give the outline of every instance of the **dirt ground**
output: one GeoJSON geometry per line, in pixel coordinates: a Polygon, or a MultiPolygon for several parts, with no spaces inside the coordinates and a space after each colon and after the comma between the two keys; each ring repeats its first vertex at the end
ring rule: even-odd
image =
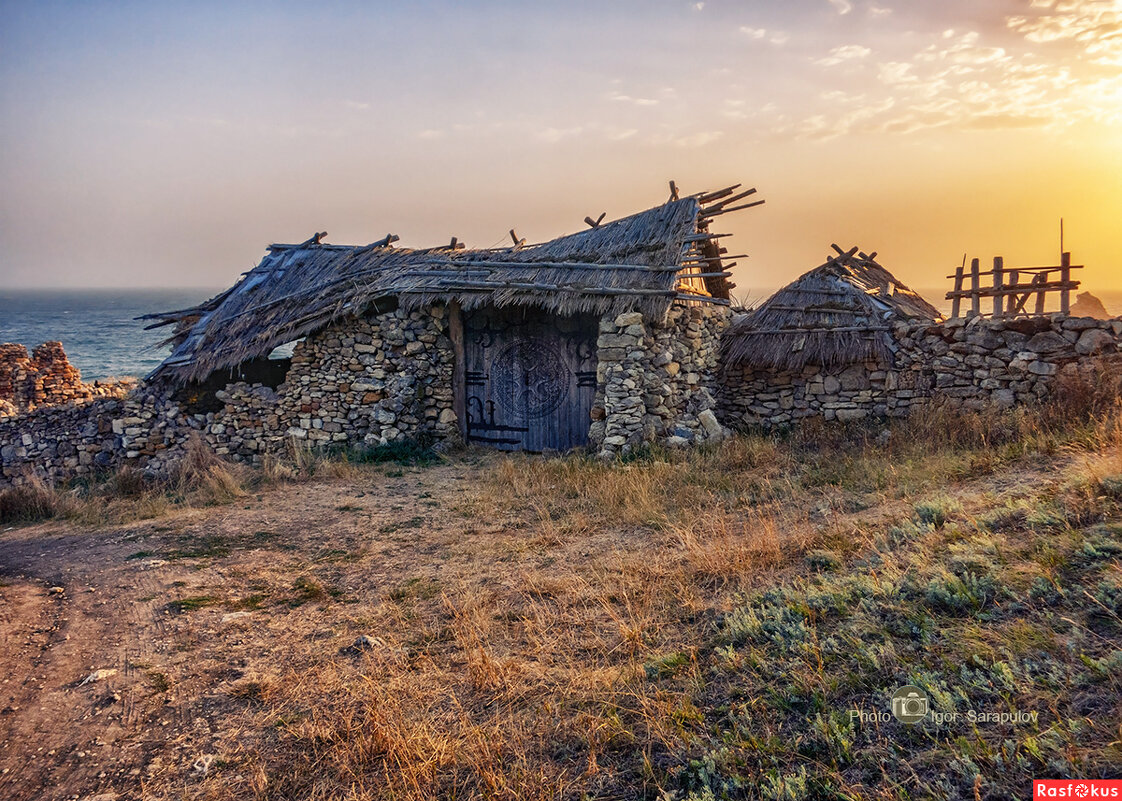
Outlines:
{"type": "MultiPolygon", "coordinates": [[[[549,509],[494,503],[503,492],[500,456],[490,454],[424,468],[366,466],[337,478],[282,485],[222,506],[174,511],[153,520],[88,530],[64,521],[4,529],[0,539],[0,799],[93,799],[288,796],[277,784],[278,732],[290,725],[304,725],[304,742],[338,737],[338,708],[325,728],[316,729],[314,704],[373,676],[372,706],[391,707],[398,688],[421,713],[411,721],[388,714],[378,725],[401,736],[380,748],[420,754],[444,734],[440,716],[481,713],[497,730],[517,724],[528,703],[548,720],[549,705],[578,692],[591,695],[653,654],[689,646],[672,638],[719,615],[722,599],[733,597],[721,571],[768,563],[774,543],[752,541],[740,557],[719,540],[698,544],[672,527],[582,525],[579,513],[559,522],[549,509]],[[311,699],[305,722],[288,721],[276,697],[311,699]],[[433,719],[432,740],[424,740],[414,721],[433,719]],[[449,709],[468,698],[477,710],[449,709]]],[[[865,501],[827,489],[800,497],[800,520],[775,536],[797,537],[800,524],[818,538],[910,514],[910,502],[885,495],[865,501]]],[[[1046,473],[1020,469],[987,476],[954,488],[962,497],[1011,498],[1062,478],[1058,462],[1046,473]]],[[[595,749],[571,774],[541,775],[542,797],[564,794],[573,774],[596,786],[595,749]]],[[[313,755],[303,775],[332,770],[313,755]]],[[[549,739],[539,731],[526,734],[534,743],[549,739]]],[[[504,469],[519,471],[517,458],[504,469]]]]}
{"type": "Polygon", "coordinates": [[[114,793],[131,796],[147,781],[163,785],[205,770],[226,725],[222,690],[264,666],[321,655],[331,659],[367,630],[357,618],[403,593],[425,596],[458,582],[502,583],[503,562],[487,573],[464,554],[472,534],[449,508],[461,501],[477,468],[461,464],[420,470],[370,471],[360,479],[290,486],[225,507],[177,512],[157,520],[110,529],[77,531],[62,523],[7,529],[0,541],[0,796],[7,799],[82,798],[114,793]],[[308,603],[334,597],[338,604],[308,603]]]}
{"type": "MultiPolygon", "coordinates": [[[[286,667],[353,661],[356,637],[374,637],[373,650],[402,654],[417,635],[417,620],[460,616],[456,608],[481,594],[517,609],[551,594],[551,565],[564,564],[567,573],[622,570],[633,545],[622,531],[585,532],[580,538],[560,538],[524,519],[480,519],[472,503],[480,474],[497,457],[483,456],[471,461],[423,468],[366,468],[353,477],[282,486],[225,506],[175,511],[157,519],[108,528],[80,529],[68,522],[6,528],[0,535],[0,795],[9,799],[162,797],[174,788],[188,788],[255,736],[243,693],[259,676],[277,677],[286,667]]],[[[593,608],[585,625],[590,636],[619,637],[611,616],[593,608]]]]}

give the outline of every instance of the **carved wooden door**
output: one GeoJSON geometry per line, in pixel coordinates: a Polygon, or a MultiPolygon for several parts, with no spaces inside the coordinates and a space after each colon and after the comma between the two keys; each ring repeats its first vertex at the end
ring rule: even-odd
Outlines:
{"type": "Polygon", "coordinates": [[[597,319],[590,315],[563,317],[532,309],[484,309],[464,314],[465,378],[464,382],[467,440],[505,450],[565,450],[586,444],[596,386],[596,353],[597,319]]]}

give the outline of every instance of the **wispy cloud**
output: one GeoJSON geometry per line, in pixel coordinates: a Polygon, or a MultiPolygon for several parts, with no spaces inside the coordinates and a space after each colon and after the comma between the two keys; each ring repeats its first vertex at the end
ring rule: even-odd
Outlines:
{"type": "Polygon", "coordinates": [[[671,140],[674,145],[681,148],[699,148],[711,144],[724,136],[724,131],[703,131],[696,133],[675,137],[671,140]]]}
{"type": "Polygon", "coordinates": [[[827,0],[836,10],[838,14],[843,15],[850,13],[853,8],[852,3],[848,0],[827,0]]]}
{"type": "Polygon", "coordinates": [[[1066,43],[1072,45],[1096,64],[1103,66],[1122,66],[1122,3],[1117,0],[1033,0],[1032,9],[1039,9],[1032,14],[1009,16],[1006,21],[1009,28],[1024,36],[1026,40],[1036,43],[1066,43]]]}
{"type": "Polygon", "coordinates": [[[615,91],[608,94],[608,99],[614,101],[627,103],[639,106],[653,106],[658,105],[659,100],[653,98],[635,97],[615,91]]]}
{"type": "Polygon", "coordinates": [[[851,44],[836,47],[829,51],[829,54],[825,57],[815,60],[814,63],[820,66],[834,66],[849,61],[853,61],[863,59],[871,54],[871,49],[861,45],[851,44]]]}
{"type": "Polygon", "coordinates": [[[753,40],[765,40],[774,45],[782,45],[788,42],[790,38],[788,33],[780,31],[770,31],[765,28],[759,28],[746,25],[739,26],[740,33],[753,40]]]}

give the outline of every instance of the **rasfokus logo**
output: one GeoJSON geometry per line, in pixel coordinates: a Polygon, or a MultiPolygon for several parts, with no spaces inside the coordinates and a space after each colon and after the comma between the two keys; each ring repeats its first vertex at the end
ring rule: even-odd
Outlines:
{"type": "Polygon", "coordinates": [[[1122,780],[1092,780],[1066,779],[1044,780],[1036,779],[1033,783],[1033,799],[1073,799],[1077,801],[1090,801],[1094,799],[1122,799],[1122,780]]]}

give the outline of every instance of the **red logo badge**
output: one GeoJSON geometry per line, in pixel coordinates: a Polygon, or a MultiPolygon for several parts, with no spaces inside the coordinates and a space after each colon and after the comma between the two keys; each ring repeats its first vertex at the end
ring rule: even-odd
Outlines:
{"type": "Polygon", "coordinates": [[[1033,783],[1033,799],[1065,799],[1073,801],[1095,801],[1099,799],[1116,799],[1122,801],[1122,780],[1076,779],[1035,779],[1033,783]]]}

